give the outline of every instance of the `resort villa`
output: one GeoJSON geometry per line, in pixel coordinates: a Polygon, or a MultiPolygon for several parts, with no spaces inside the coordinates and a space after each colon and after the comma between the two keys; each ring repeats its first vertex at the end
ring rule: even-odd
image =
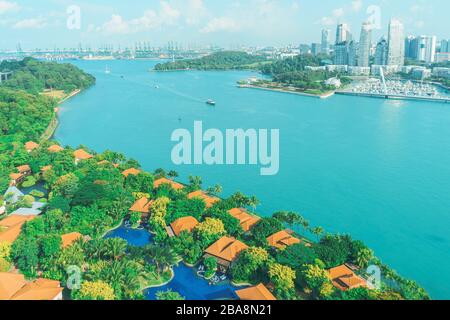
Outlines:
{"type": "Polygon", "coordinates": [[[26,281],[25,277],[21,274],[1,272],[0,275],[0,300],[62,300],[62,295],[63,289],[60,285],[60,281],[49,280],[41,278],[31,282],[26,281]]]}
{"type": "Polygon", "coordinates": [[[153,204],[153,200],[149,200],[148,198],[144,197],[136,201],[129,210],[131,212],[135,212],[140,213],[145,217],[149,215],[150,213],[151,205],[153,204]]]}
{"type": "Polygon", "coordinates": [[[277,300],[273,294],[268,290],[264,284],[260,283],[258,285],[236,291],[236,295],[238,296],[240,300],[255,301],[266,301],[277,300]]]}
{"type": "Polygon", "coordinates": [[[64,150],[65,149],[60,146],[55,144],[55,145],[50,146],[47,150],[51,153],[56,153],[60,152],[64,150]]]}
{"type": "Polygon", "coordinates": [[[93,155],[89,154],[89,153],[82,149],[77,149],[79,150],[74,151],[75,163],[76,164],[83,160],[87,160],[93,158],[93,155]]]}
{"type": "Polygon", "coordinates": [[[226,269],[228,269],[237,258],[242,251],[248,248],[248,246],[242,242],[234,238],[224,236],[209,247],[205,251],[204,258],[213,257],[217,259],[218,264],[226,269]]]}
{"type": "Polygon", "coordinates": [[[329,269],[328,272],[332,281],[333,285],[340,290],[344,291],[361,287],[368,287],[366,280],[359,276],[355,274],[353,270],[352,270],[346,265],[342,265],[337,267],[329,269]]]}
{"type": "Polygon", "coordinates": [[[196,198],[201,199],[205,202],[207,208],[209,208],[213,206],[216,203],[220,201],[220,199],[216,197],[209,196],[205,191],[200,190],[188,194],[188,199],[192,199],[196,198]]]}
{"type": "Polygon", "coordinates": [[[162,178],[155,180],[153,185],[155,189],[160,187],[161,185],[168,184],[175,190],[180,190],[184,188],[185,187],[181,184],[169,179],[165,178],[162,178]]]}
{"type": "Polygon", "coordinates": [[[6,242],[12,244],[19,236],[21,232],[22,227],[25,222],[33,220],[36,217],[32,216],[27,216],[15,215],[13,214],[0,221],[0,242],[6,242]]]}
{"type": "Polygon", "coordinates": [[[293,236],[285,230],[278,232],[268,237],[267,240],[268,244],[273,247],[279,249],[284,249],[289,246],[296,244],[301,243],[301,240],[293,236]]]}
{"type": "Polygon", "coordinates": [[[25,148],[28,153],[29,153],[38,148],[39,146],[40,145],[32,141],[29,141],[25,143],[25,148]]]}
{"type": "Polygon", "coordinates": [[[171,225],[167,227],[167,229],[169,236],[175,236],[173,235],[179,236],[183,231],[190,232],[196,227],[199,223],[197,219],[191,216],[186,216],[188,217],[183,217],[176,220],[170,224],[171,225]]]}
{"type": "Polygon", "coordinates": [[[52,165],[49,165],[42,167],[40,171],[41,171],[41,174],[43,174],[48,171],[49,171],[53,168],[52,165]]]}
{"type": "Polygon", "coordinates": [[[261,220],[259,217],[249,214],[245,209],[241,208],[234,208],[230,210],[229,209],[228,213],[235,218],[239,220],[241,226],[244,231],[244,232],[248,232],[257,222],[261,220]]]}
{"type": "Polygon", "coordinates": [[[136,176],[142,173],[142,171],[138,169],[133,168],[129,168],[131,169],[124,170],[122,173],[123,176],[128,177],[131,173],[131,175],[135,175],[136,176]]]}
{"type": "Polygon", "coordinates": [[[65,234],[61,236],[62,240],[62,247],[65,248],[69,247],[75,243],[77,241],[82,238],[83,238],[82,234],[81,234],[77,232],[73,232],[71,233],[65,234]]]}

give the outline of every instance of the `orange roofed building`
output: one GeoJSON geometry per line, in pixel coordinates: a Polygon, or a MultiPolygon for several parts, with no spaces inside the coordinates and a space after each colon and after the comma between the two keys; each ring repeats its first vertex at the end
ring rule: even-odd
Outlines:
{"type": "Polygon", "coordinates": [[[301,243],[300,239],[294,237],[285,230],[283,230],[272,235],[267,238],[267,242],[268,242],[270,246],[280,249],[284,249],[289,246],[296,244],[301,243]]]}
{"type": "Polygon", "coordinates": [[[138,175],[142,172],[141,170],[133,168],[129,168],[131,169],[128,169],[122,172],[122,175],[126,177],[128,177],[130,174],[133,175],[137,176],[138,175]]]}
{"type": "Polygon", "coordinates": [[[155,189],[160,187],[161,185],[166,184],[170,184],[173,189],[178,190],[183,189],[184,187],[182,184],[175,182],[172,180],[165,178],[162,178],[155,180],[153,185],[155,189]]]}
{"type": "Polygon", "coordinates": [[[216,203],[220,201],[220,199],[219,198],[210,196],[205,192],[201,190],[200,190],[188,194],[188,199],[192,199],[197,198],[202,199],[205,203],[207,208],[213,207],[212,206],[216,203]]]}
{"type": "Polygon", "coordinates": [[[244,209],[238,208],[234,208],[230,210],[229,209],[228,213],[235,218],[238,219],[242,228],[245,232],[248,232],[255,224],[261,220],[260,218],[250,214],[244,209]]]}
{"type": "Polygon", "coordinates": [[[60,282],[58,281],[49,280],[40,278],[32,282],[27,282],[23,274],[19,274],[0,272],[0,300],[62,300],[62,294],[63,288],[60,287],[60,282]]]}
{"type": "Polygon", "coordinates": [[[186,216],[188,217],[183,217],[176,220],[170,224],[170,227],[175,235],[178,236],[184,231],[191,232],[199,223],[197,219],[191,216],[186,216]]]}
{"type": "Polygon", "coordinates": [[[0,242],[6,242],[12,244],[19,236],[21,232],[22,227],[25,222],[30,221],[36,217],[34,216],[11,215],[0,221],[0,242]]]}
{"type": "Polygon", "coordinates": [[[150,213],[151,205],[153,204],[153,200],[149,200],[148,198],[144,197],[135,202],[132,206],[129,211],[141,213],[147,215],[150,213]]]}
{"type": "Polygon", "coordinates": [[[25,148],[27,152],[31,152],[39,147],[39,144],[36,143],[32,141],[29,141],[25,143],[25,148]]]}
{"type": "Polygon", "coordinates": [[[366,280],[359,276],[354,273],[347,265],[342,265],[337,267],[329,269],[328,272],[332,281],[333,285],[337,288],[343,291],[349,290],[361,287],[368,287],[366,280]]]}
{"type": "Polygon", "coordinates": [[[89,154],[89,153],[82,149],[77,149],[79,150],[74,151],[75,162],[77,165],[80,161],[84,160],[87,160],[93,158],[93,155],[89,154]]]}
{"type": "Polygon", "coordinates": [[[82,238],[82,234],[81,234],[77,232],[73,232],[71,233],[65,234],[61,236],[62,240],[62,247],[65,248],[69,247],[75,243],[77,241],[82,238]]]}
{"type": "Polygon", "coordinates": [[[251,301],[255,300],[256,301],[273,300],[277,300],[273,294],[268,290],[265,285],[261,283],[256,286],[250,287],[245,289],[237,290],[236,293],[240,300],[244,300],[251,301]]]}
{"type": "Polygon", "coordinates": [[[61,146],[55,144],[55,145],[50,146],[47,150],[52,153],[56,153],[60,152],[64,150],[61,146]]]}
{"type": "Polygon", "coordinates": [[[242,242],[234,238],[225,236],[220,239],[213,244],[205,250],[205,258],[209,257],[213,257],[217,258],[219,264],[224,267],[228,268],[235,260],[242,251],[248,248],[248,246],[242,242]]]}

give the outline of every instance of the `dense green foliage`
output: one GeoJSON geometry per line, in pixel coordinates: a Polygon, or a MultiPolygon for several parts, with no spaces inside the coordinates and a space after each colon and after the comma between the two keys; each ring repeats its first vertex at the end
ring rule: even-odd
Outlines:
{"type": "Polygon", "coordinates": [[[31,58],[26,58],[21,61],[3,61],[0,65],[0,71],[12,71],[12,76],[3,85],[10,88],[24,90],[36,94],[48,89],[64,90],[67,94],[77,89],[83,89],[89,87],[95,82],[95,78],[76,67],[71,64],[61,64],[54,62],[41,62],[31,58]]]}
{"type": "Polygon", "coordinates": [[[198,59],[182,60],[174,62],[169,62],[155,65],[155,70],[160,71],[183,70],[229,70],[252,69],[256,69],[266,61],[266,57],[250,55],[244,52],[225,51],[223,52],[218,52],[198,59]]]}

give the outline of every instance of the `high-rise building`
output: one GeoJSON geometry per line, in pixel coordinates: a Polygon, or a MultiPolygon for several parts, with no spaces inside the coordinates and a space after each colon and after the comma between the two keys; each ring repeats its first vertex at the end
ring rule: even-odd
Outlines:
{"type": "Polygon", "coordinates": [[[323,29],[322,31],[321,48],[321,52],[325,54],[329,54],[330,52],[330,30],[326,29],[323,29]]]}
{"type": "Polygon", "coordinates": [[[449,53],[450,51],[450,38],[449,40],[443,39],[442,41],[441,39],[441,43],[440,52],[443,53],[449,53]]]}
{"type": "Polygon", "coordinates": [[[427,36],[423,35],[419,37],[418,38],[418,47],[417,60],[422,61],[429,63],[433,63],[435,61],[436,53],[436,36],[427,36]]]}
{"type": "Polygon", "coordinates": [[[404,27],[402,23],[398,20],[392,19],[389,24],[388,41],[388,59],[387,64],[390,65],[403,66],[405,57],[404,56],[405,43],[404,40],[404,27]]]}
{"type": "Polygon", "coordinates": [[[344,23],[337,25],[336,38],[336,44],[342,43],[342,42],[346,41],[350,41],[352,40],[352,36],[349,30],[348,24],[344,23]]]}
{"type": "Polygon", "coordinates": [[[348,65],[349,49],[349,44],[347,41],[336,43],[334,52],[335,56],[334,61],[335,65],[348,65]]]}
{"type": "Polygon", "coordinates": [[[359,46],[357,45],[359,44],[354,41],[350,41],[349,43],[348,50],[348,63],[346,63],[350,66],[357,66],[358,64],[359,46]]]}
{"type": "Polygon", "coordinates": [[[375,54],[375,59],[374,64],[377,65],[387,65],[388,59],[388,43],[386,39],[382,38],[377,44],[375,54]]]}
{"type": "Polygon", "coordinates": [[[417,59],[418,39],[418,38],[413,36],[409,36],[405,38],[405,58],[412,59],[416,60],[417,59]]]}
{"type": "Polygon", "coordinates": [[[363,67],[369,67],[370,58],[371,36],[372,30],[372,26],[369,22],[365,22],[362,26],[359,45],[358,62],[358,66],[363,67]]]}
{"type": "Polygon", "coordinates": [[[313,55],[317,55],[321,53],[321,44],[319,43],[312,43],[311,48],[311,52],[313,55]]]}

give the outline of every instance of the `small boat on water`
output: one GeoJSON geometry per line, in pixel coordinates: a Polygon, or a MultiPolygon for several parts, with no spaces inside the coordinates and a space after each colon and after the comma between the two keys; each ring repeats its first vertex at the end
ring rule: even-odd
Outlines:
{"type": "Polygon", "coordinates": [[[210,99],[206,101],[206,104],[214,106],[216,105],[216,102],[213,100],[210,99]]]}
{"type": "Polygon", "coordinates": [[[105,74],[110,74],[111,72],[108,66],[106,66],[105,70],[105,74]]]}

